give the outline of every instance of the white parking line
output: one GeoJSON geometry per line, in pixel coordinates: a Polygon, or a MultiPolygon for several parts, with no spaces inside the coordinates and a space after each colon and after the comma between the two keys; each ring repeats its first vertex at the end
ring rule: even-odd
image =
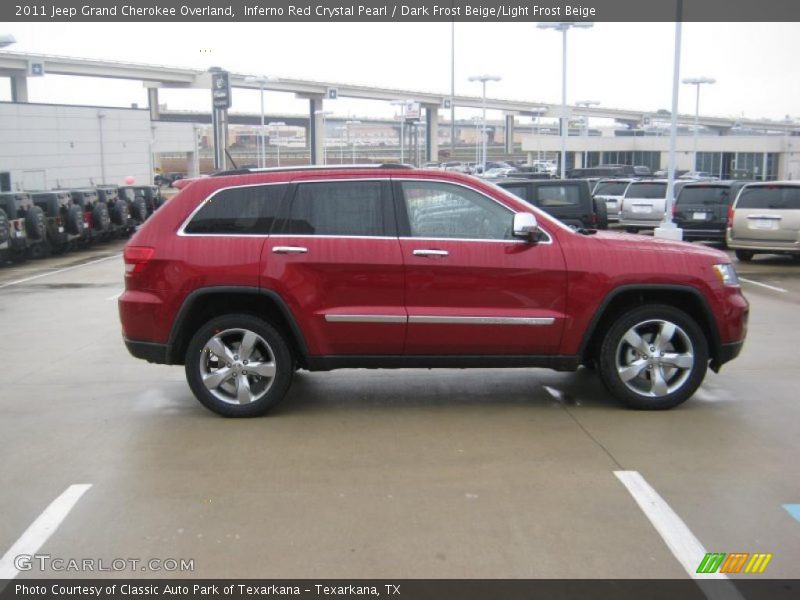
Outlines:
{"type": "Polygon", "coordinates": [[[105,261],[118,258],[122,256],[122,252],[112,256],[101,258],[78,265],[52,271],[13,281],[0,284],[0,289],[34,280],[40,278],[65,272],[105,261]]]}
{"type": "Polygon", "coordinates": [[[697,581],[707,598],[724,599],[742,599],[741,595],[731,582],[708,582],[703,586],[703,580],[716,579],[727,580],[727,576],[721,573],[701,574],[696,572],[707,551],[683,521],[637,471],[613,471],[617,478],[622,482],[689,576],[697,581]]]}
{"type": "Polygon", "coordinates": [[[19,573],[17,561],[19,556],[32,555],[36,553],[63,521],[78,501],[91,486],[91,484],[74,484],[69,487],[47,507],[0,560],[0,580],[14,579],[19,573]]]}
{"type": "Polygon", "coordinates": [[[739,280],[748,283],[766,288],[775,291],[786,293],[788,292],[788,290],[778,287],[756,281],[750,280],[745,278],[739,277],[739,280]]]}

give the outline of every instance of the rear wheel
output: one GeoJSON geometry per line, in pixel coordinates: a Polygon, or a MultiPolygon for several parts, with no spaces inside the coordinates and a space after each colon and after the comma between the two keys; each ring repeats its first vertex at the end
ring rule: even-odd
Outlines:
{"type": "Polygon", "coordinates": [[[754,255],[754,251],[742,250],[735,250],[735,255],[738,260],[742,262],[747,262],[751,261],[754,255]]]}
{"type": "Polygon", "coordinates": [[[637,308],[619,317],[606,334],[600,347],[599,372],[601,379],[610,392],[631,408],[650,410],[659,410],[671,408],[687,400],[696,390],[702,382],[708,367],[708,347],[706,339],[698,324],[684,312],[668,305],[652,305],[637,308]]]}
{"type": "Polygon", "coordinates": [[[249,417],[263,414],[282,400],[289,388],[294,370],[294,360],[286,342],[279,332],[263,320],[247,314],[232,314],[213,319],[200,328],[190,342],[186,352],[185,369],[188,383],[197,399],[210,410],[227,417],[249,417]]]}
{"type": "Polygon", "coordinates": [[[10,226],[8,217],[6,213],[3,209],[0,209],[0,244],[5,244],[10,238],[10,226]]]}

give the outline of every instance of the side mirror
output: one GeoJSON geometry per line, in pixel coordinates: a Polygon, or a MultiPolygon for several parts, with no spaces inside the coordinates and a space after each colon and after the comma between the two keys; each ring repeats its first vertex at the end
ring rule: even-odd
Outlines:
{"type": "Polygon", "coordinates": [[[532,213],[516,213],[513,218],[513,235],[527,240],[533,242],[537,239],[537,235],[539,230],[536,218],[532,213]]]}

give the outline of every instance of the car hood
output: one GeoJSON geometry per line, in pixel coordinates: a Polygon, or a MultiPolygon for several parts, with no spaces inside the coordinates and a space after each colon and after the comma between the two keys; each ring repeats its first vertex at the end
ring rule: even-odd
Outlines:
{"type": "Polygon", "coordinates": [[[598,231],[593,237],[613,248],[618,249],[634,250],[638,252],[670,252],[713,259],[718,262],[730,262],[728,255],[721,251],[707,246],[652,237],[613,231],[598,231]]]}

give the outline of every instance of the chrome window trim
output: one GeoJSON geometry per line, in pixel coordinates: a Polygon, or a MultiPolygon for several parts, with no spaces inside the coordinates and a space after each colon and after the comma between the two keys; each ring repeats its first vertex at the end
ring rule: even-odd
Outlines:
{"type": "Polygon", "coordinates": [[[222,233],[186,233],[185,228],[199,211],[218,194],[226,190],[253,187],[262,187],[276,185],[290,185],[291,182],[282,181],[280,182],[269,182],[249,184],[231,185],[219,188],[215,190],[195,207],[188,216],[182,223],[177,232],[177,236],[182,237],[260,237],[264,238],[270,235],[262,233],[244,234],[240,233],[236,234],[222,233]]]}
{"type": "Polygon", "coordinates": [[[279,233],[277,234],[270,234],[270,237],[283,239],[288,238],[296,239],[300,238],[311,239],[354,239],[377,240],[391,240],[396,241],[399,239],[395,236],[369,236],[347,235],[333,235],[295,234],[285,234],[279,233]]]}
{"type": "MultiPolygon", "coordinates": [[[[393,177],[393,181],[433,182],[459,186],[478,194],[494,202],[508,211],[512,216],[518,212],[497,199],[490,196],[483,192],[461,182],[452,181],[444,179],[433,179],[409,177],[393,177]]],[[[401,237],[401,239],[433,240],[470,241],[480,241],[510,243],[531,243],[517,238],[499,240],[495,239],[477,238],[436,238],[428,237],[424,238],[411,236],[409,237],[401,237]]],[[[547,241],[538,241],[537,244],[552,244],[552,237],[546,229],[542,229],[540,225],[539,230],[543,232],[547,237],[547,241]]],[[[541,212],[540,210],[517,197],[509,194],[514,200],[522,202],[527,205],[537,213],[541,212]]],[[[568,231],[572,230],[564,226],[568,231]]],[[[498,189],[502,190],[498,185],[498,189]]]]}

